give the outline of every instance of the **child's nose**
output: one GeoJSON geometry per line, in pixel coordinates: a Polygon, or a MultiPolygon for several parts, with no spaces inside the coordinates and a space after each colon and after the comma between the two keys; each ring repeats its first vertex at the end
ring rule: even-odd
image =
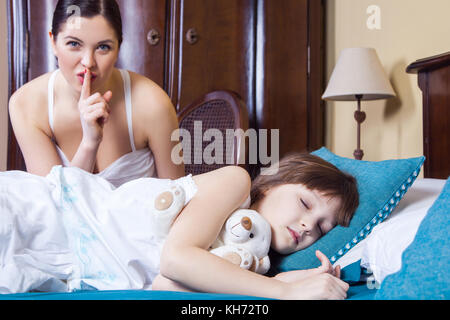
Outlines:
{"type": "Polygon", "coordinates": [[[311,232],[314,226],[314,221],[313,221],[305,218],[300,221],[300,224],[302,228],[305,232],[311,232]]]}

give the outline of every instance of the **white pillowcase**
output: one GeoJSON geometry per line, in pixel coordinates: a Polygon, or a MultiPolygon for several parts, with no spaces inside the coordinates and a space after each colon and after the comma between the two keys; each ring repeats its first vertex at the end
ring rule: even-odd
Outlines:
{"type": "Polygon", "coordinates": [[[403,251],[412,243],[416,234],[420,224],[430,208],[439,195],[445,184],[446,180],[438,179],[417,179],[400,202],[398,206],[386,220],[380,224],[374,227],[370,235],[353,248],[334,264],[335,266],[340,265],[342,268],[361,259],[361,266],[371,271],[376,282],[381,283],[387,275],[397,272],[401,269],[401,260],[403,251]]]}

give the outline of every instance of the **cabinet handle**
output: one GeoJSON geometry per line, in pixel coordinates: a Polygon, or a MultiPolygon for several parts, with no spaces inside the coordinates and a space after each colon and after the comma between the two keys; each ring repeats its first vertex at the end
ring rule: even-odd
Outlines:
{"type": "Polygon", "coordinates": [[[147,35],[147,39],[150,44],[150,45],[155,46],[159,44],[161,37],[160,33],[155,29],[151,29],[147,35]]]}
{"type": "Polygon", "coordinates": [[[186,36],[186,40],[192,45],[194,45],[198,40],[198,34],[195,28],[192,28],[188,30],[186,36]]]}

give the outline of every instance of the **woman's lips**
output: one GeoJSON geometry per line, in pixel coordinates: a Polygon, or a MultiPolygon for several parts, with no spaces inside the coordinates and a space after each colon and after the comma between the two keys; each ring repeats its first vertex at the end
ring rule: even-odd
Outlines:
{"type": "MultiPolygon", "coordinates": [[[[82,73],[77,74],[77,77],[81,84],[83,85],[84,81],[84,76],[85,76],[84,72],[82,73]]],[[[91,83],[94,82],[97,77],[97,75],[93,74],[91,74],[91,83]]]]}
{"type": "Polygon", "coordinates": [[[298,244],[300,239],[300,234],[292,229],[288,227],[287,228],[288,230],[296,244],[298,244]]]}

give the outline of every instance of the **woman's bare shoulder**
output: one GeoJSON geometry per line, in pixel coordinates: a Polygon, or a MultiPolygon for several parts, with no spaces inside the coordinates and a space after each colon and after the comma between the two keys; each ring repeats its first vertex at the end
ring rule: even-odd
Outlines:
{"type": "Polygon", "coordinates": [[[22,118],[27,118],[36,123],[41,123],[43,118],[47,115],[48,93],[48,83],[51,73],[47,73],[36,78],[16,90],[9,100],[9,110],[12,117],[16,116],[22,118]]]}
{"type": "Polygon", "coordinates": [[[40,101],[43,99],[48,100],[48,83],[51,73],[47,73],[36,78],[25,84],[14,92],[10,99],[10,103],[13,102],[29,102],[33,101],[33,104],[27,104],[28,106],[32,105],[36,105],[36,100],[40,101]]]}
{"type": "Polygon", "coordinates": [[[158,118],[159,116],[171,114],[174,112],[174,107],[167,93],[156,83],[152,80],[142,75],[130,71],[130,75],[132,84],[132,92],[134,109],[143,116],[148,116],[154,118],[158,118]]]}

